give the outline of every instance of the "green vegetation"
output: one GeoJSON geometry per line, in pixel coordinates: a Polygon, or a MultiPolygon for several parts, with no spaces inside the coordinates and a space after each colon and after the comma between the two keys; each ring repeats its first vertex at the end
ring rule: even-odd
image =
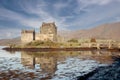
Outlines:
{"type": "Polygon", "coordinates": [[[11,48],[61,48],[74,47],[80,47],[81,45],[81,43],[76,39],[71,39],[66,42],[61,43],[50,41],[51,40],[45,41],[33,41],[26,44],[16,45],[10,45],[11,48]]]}
{"type": "Polygon", "coordinates": [[[35,42],[31,42],[27,44],[26,45],[26,46],[30,46],[43,47],[61,47],[59,46],[63,44],[53,42],[51,41],[43,41],[45,42],[41,41],[33,41],[35,42]]]}
{"type": "Polygon", "coordinates": [[[78,41],[79,40],[73,39],[69,40],[68,42],[62,43],[53,42],[49,40],[50,41],[34,41],[29,43],[24,46],[27,47],[37,47],[35,48],[39,47],[37,48],[42,47],[46,47],[50,48],[51,46],[51,48],[62,47],[75,47],[80,46],[80,42],[79,44],[78,41]]]}
{"type": "Polygon", "coordinates": [[[66,42],[69,42],[78,43],[78,40],[76,39],[71,39],[66,42]]]}

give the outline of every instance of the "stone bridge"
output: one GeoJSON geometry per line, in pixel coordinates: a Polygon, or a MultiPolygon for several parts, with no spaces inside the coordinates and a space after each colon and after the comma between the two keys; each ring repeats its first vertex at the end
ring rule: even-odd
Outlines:
{"type": "Polygon", "coordinates": [[[120,43],[116,42],[89,42],[87,43],[83,43],[82,42],[81,47],[87,47],[91,48],[92,47],[96,47],[97,49],[104,48],[112,49],[116,48],[120,48],[120,43]]]}

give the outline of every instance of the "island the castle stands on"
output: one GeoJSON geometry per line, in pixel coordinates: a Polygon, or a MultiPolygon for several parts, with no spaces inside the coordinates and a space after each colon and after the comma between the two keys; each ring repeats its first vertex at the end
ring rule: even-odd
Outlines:
{"type": "Polygon", "coordinates": [[[35,32],[35,30],[22,30],[21,35],[21,39],[22,43],[28,43],[34,41],[46,41],[51,40],[49,41],[57,42],[57,36],[58,38],[57,32],[57,28],[54,22],[52,23],[47,23],[43,22],[41,27],[40,28],[40,32],[38,33],[35,32]]]}
{"type": "Polygon", "coordinates": [[[117,49],[117,51],[120,47],[120,42],[114,40],[108,39],[100,39],[94,38],[82,39],[84,38],[77,39],[73,39],[75,38],[71,39],[63,38],[63,36],[58,36],[57,32],[57,28],[54,22],[50,23],[47,23],[43,22],[41,27],[40,28],[40,32],[38,33],[35,32],[35,30],[22,30],[21,35],[21,40],[22,44],[18,45],[10,45],[10,48],[19,48],[17,49],[22,48],[22,49],[25,48],[58,48],[58,50],[66,50],[67,47],[69,51],[70,50],[71,50],[75,49],[73,50],[86,49],[84,50],[89,49],[93,49],[91,48],[100,49],[117,49]]]}

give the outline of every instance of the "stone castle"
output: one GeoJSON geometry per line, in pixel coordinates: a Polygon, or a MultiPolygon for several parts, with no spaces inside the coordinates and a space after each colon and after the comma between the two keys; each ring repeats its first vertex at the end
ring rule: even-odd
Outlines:
{"type": "Polygon", "coordinates": [[[35,30],[22,30],[21,35],[21,42],[24,43],[28,43],[34,41],[48,41],[49,40],[55,42],[57,41],[57,28],[54,22],[52,23],[47,23],[43,22],[41,27],[40,28],[40,32],[38,33],[35,32],[35,30]]]}

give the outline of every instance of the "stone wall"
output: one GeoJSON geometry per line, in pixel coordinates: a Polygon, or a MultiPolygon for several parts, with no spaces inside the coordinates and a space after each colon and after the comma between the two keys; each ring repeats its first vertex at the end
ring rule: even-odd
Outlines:
{"type": "Polygon", "coordinates": [[[61,35],[57,35],[57,42],[58,42],[62,43],[60,42],[64,43],[62,42],[66,42],[68,41],[64,39],[66,38],[59,36],[61,35]]]}
{"type": "Polygon", "coordinates": [[[33,30],[23,30],[21,33],[21,39],[22,43],[28,43],[34,40],[35,40],[35,31],[33,30]]]}
{"type": "Polygon", "coordinates": [[[44,40],[48,40],[55,41],[56,43],[57,39],[57,28],[54,22],[52,23],[45,23],[43,22],[42,26],[40,28],[40,34],[43,35],[44,40]],[[45,35],[46,35],[46,36],[45,37],[45,35]]]}
{"type": "Polygon", "coordinates": [[[45,41],[49,40],[54,41],[54,35],[52,34],[44,34],[36,33],[36,34],[35,40],[39,41],[37,40],[41,41],[45,41]]]}
{"type": "Polygon", "coordinates": [[[45,23],[43,22],[42,26],[40,28],[40,33],[43,34],[52,34],[57,35],[57,28],[55,24],[56,23],[45,23]]]}

